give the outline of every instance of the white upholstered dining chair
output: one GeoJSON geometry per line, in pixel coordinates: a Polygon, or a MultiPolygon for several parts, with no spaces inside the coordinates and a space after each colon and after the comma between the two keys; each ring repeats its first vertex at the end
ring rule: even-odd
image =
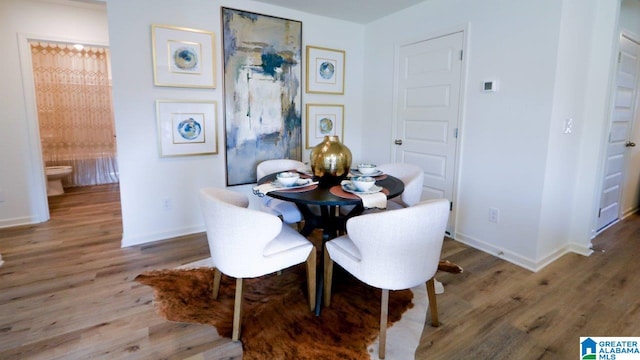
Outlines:
{"type": "Polygon", "coordinates": [[[350,218],[346,223],[347,234],[329,241],[325,244],[324,263],[324,305],[330,306],[332,276],[334,261],[348,272],[368,285],[382,289],[379,346],[379,356],[384,359],[386,348],[386,336],[389,290],[397,290],[408,289],[426,283],[432,326],[438,326],[437,306],[433,278],[438,268],[449,212],[449,201],[445,199],[424,201],[409,207],[392,211],[375,212],[350,218]]]}
{"type": "MultiPolygon", "coordinates": [[[[282,218],[282,221],[288,224],[295,224],[300,222],[303,218],[301,212],[294,203],[277,199],[267,196],[262,196],[260,204],[260,208],[261,210],[272,214],[282,218]]],[[[289,159],[273,159],[263,161],[258,164],[256,170],[258,180],[267,175],[278,172],[300,169],[305,167],[304,163],[300,161],[289,159]]]]}
{"type": "Polygon", "coordinates": [[[216,188],[200,189],[200,199],[206,226],[206,230],[212,261],[216,269],[214,281],[213,296],[217,299],[221,273],[236,278],[236,286],[234,308],[232,340],[237,341],[240,337],[242,313],[242,292],[243,278],[254,278],[282,270],[306,261],[307,271],[308,300],[311,311],[315,308],[316,292],[316,250],[311,242],[292,228],[284,224],[277,216],[248,208],[249,202],[247,196],[229,190],[216,188]]]}
{"type": "Polygon", "coordinates": [[[391,210],[401,208],[412,206],[421,201],[422,192],[424,180],[424,173],[423,169],[416,165],[408,163],[388,163],[379,165],[378,169],[384,173],[388,174],[400,179],[404,184],[404,190],[401,195],[390,200],[387,205],[387,208],[391,210]]]}

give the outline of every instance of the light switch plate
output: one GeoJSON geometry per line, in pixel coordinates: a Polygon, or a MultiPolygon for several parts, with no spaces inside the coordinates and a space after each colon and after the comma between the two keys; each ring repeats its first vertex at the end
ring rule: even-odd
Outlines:
{"type": "Polygon", "coordinates": [[[572,130],[573,123],[573,119],[571,118],[566,118],[564,122],[563,133],[564,134],[571,134],[572,130]]]}

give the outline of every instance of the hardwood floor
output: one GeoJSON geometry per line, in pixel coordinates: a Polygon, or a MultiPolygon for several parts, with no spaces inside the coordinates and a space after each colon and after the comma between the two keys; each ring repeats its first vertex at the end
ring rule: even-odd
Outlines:
{"type": "Polygon", "coordinates": [[[0,269],[0,359],[183,359],[200,354],[199,358],[214,359],[241,359],[240,345],[219,337],[213,328],[201,325],[170,323],[156,315],[152,304],[153,290],[132,280],[147,269],[174,267],[210,256],[204,234],[183,237],[148,245],[120,249],[122,231],[119,192],[115,185],[70,189],[65,196],[50,197],[51,220],[46,223],[0,230],[0,252],[5,263],[0,269]]]}
{"type": "MultiPolygon", "coordinates": [[[[173,267],[208,257],[208,247],[204,233],[140,246],[120,248],[122,233],[119,193],[116,185],[72,189],[63,196],[50,198],[52,220],[42,224],[0,229],[0,253],[6,262],[0,269],[0,359],[241,359],[240,345],[218,336],[213,328],[201,325],[171,323],[154,314],[152,289],[132,281],[138,274],[149,269],[173,267]]],[[[536,274],[509,263],[451,240],[446,240],[442,256],[461,265],[465,271],[457,275],[442,273],[437,278],[445,284],[445,293],[438,296],[440,327],[426,325],[415,359],[566,359],[579,357],[579,336],[640,336],[640,257],[640,218],[633,216],[608,230],[594,241],[594,245],[606,251],[586,257],[570,253],[536,274]]]]}

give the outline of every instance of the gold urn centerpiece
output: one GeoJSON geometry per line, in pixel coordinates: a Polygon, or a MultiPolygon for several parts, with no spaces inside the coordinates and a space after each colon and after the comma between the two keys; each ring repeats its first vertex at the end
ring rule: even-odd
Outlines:
{"type": "Polygon", "coordinates": [[[350,170],[352,160],[352,156],[351,152],[347,146],[340,142],[338,136],[325,136],[322,142],[311,149],[310,159],[311,169],[313,173],[314,177],[318,178],[320,186],[327,187],[339,184],[342,180],[346,178],[350,170]]]}

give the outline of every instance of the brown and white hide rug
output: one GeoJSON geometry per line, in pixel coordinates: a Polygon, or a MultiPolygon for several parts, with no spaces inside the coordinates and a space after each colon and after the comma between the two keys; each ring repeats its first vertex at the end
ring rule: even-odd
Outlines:
{"type": "MultiPolygon", "coordinates": [[[[307,302],[305,265],[301,264],[284,270],[279,274],[273,274],[253,279],[245,279],[241,336],[244,360],[261,359],[294,359],[298,360],[343,359],[364,360],[377,359],[381,291],[360,282],[338,266],[334,267],[331,307],[324,307],[319,317],[310,311],[307,302]]],[[[235,279],[223,275],[218,299],[214,301],[211,295],[214,273],[210,258],[178,268],[149,271],[137,276],[135,280],[154,289],[155,297],[154,303],[158,314],[170,321],[213,325],[222,337],[231,337],[235,283],[235,279]]],[[[389,309],[389,328],[387,334],[387,358],[396,360],[413,359],[424,325],[428,304],[425,285],[413,289],[390,292],[389,309]]]]}

